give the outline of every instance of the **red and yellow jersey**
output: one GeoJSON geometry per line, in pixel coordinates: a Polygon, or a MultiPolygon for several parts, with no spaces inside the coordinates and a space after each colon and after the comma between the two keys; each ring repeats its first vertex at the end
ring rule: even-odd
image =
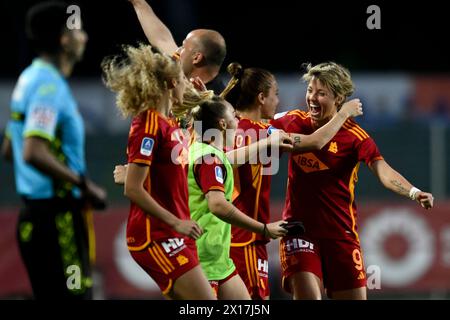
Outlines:
{"type": "MultiPolygon", "coordinates": [[[[271,175],[262,175],[263,165],[259,163],[255,164],[245,164],[241,166],[234,171],[235,175],[234,180],[235,189],[233,195],[233,204],[240,210],[253,219],[266,223],[270,223],[270,204],[269,206],[271,175]]],[[[245,118],[241,118],[238,125],[238,129],[236,133],[236,148],[244,147],[259,140],[267,137],[267,132],[268,124],[260,122],[255,122],[245,118]]],[[[237,247],[246,245],[258,240],[267,241],[262,235],[256,234],[244,229],[233,226],[232,233],[231,246],[237,247]]],[[[266,163],[265,168],[271,165],[266,163]]]]}
{"type": "Polygon", "coordinates": [[[210,191],[220,191],[225,193],[224,181],[226,181],[226,169],[222,162],[214,155],[210,154],[203,157],[202,161],[199,163],[194,165],[194,177],[198,185],[202,191],[206,195],[210,191]]]}
{"type": "MultiPolygon", "coordinates": [[[[143,164],[149,167],[149,173],[145,182],[144,187],[156,202],[180,219],[190,219],[188,204],[188,193],[186,172],[188,157],[187,147],[181,130],[173,120],[167,119],[155,110],[148,110],[138,115],[133,119],[129,133],[127,153],[129,163],[143,164]]],[[[135,204],[131,203],[127,227],[127,242],[129,249],[135,251],[144,249],[153,240],[172,237],[183,237],[162,221],[147,214],[135,204]]]]}
{"type": "MultiPolygon", "coordinates": [[[[346,239],[350,238],[359,241],[357,230],[357,214],[355,200],[355,187],[360,160],[369,165],[382,158],[376,144],[362,128],[352,120],[348,119],[332,140],[319,151],[291,154],[289,158],[288,179],[287,192],[285,206],[283,213],[283,219],[292,220],[299,220],[304,223],[307,235],[315,238],[346,239]]],[[[280,118],[272,121],[272,125],[276,128],[282,129],[288,132],[308,135],[314,132],[309,114],[295,109],[280,118]]]]}

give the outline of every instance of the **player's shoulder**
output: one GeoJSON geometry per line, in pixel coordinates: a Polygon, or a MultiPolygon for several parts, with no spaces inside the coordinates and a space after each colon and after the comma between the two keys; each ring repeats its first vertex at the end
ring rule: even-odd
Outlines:
{"type": "Polygon", "coordinates": [[[257,129],[255,130],[262,129],[268,129],[270,126],[270,124],[260,121],[253,121],[249,119],[245,118],[241,118],[239,119],[238,128],[241,129],[245,129],[243,130],[252,129],[257,129]]]}
{"type": "Polygon", "coordinates": [[[179,129],[178,125],[174,119],[164,117],[161,113],[153,109],[148,109],[135,116],[132,121],[132,125],[139,129],[145,134],[157,136],[158,132],[162,132],[163,135],[168,134],[172,134],[173,129],[179,129]]]}
{"type": "Polygon", "coordinates": [[[358,124],[352,119],[347,119],[342,128],[347,134],[351,136],[358,141],[364,141],[369,138],[370,138],[369,134],[358,124]]]}
{"type": "Polygon", "coordinates": [[[309,113],[304,111],[300,109],[292,109],[287,111],[275,114],[274,119],[274,120],[285,119],[292,119],[290,120],[297,118],[301,120],[305,120],[309,118],[310,118],[309,113]]]}

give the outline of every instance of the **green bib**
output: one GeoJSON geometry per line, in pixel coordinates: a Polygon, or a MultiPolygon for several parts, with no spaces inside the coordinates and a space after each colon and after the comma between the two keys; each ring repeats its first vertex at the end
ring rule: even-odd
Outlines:
{"type": "Polygon", "coordinates": [[[196,142],[190,146],[189,157],[188,183],[189,193],[189,207],[192,219],[198,222],[204,232],[202,236],[196,241],[200,263],[209,281],[210,280],[221,280],[226,278],[235,270],[235,266],[230,257],[231,231],[231,225],[216,217],[209,209],[205,196],[196,181],[194,175],[194,165],[196,160],[206,155],[214,154],[224,165],[226,169],[226,180],[224,181],[225,193],[225,198],[231,202],[234,185],[233,169],[224,152],[204,143],[196,142]]]}

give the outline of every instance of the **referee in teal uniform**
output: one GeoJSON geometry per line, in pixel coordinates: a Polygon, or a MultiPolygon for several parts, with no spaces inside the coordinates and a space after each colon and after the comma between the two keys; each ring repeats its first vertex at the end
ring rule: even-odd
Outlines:
{"type": "Polygon", "coordinates": [[[27,35],[38,56],[21,74],[13,92],[11,104],[11,118],[8,124],[3,149],[5,154],[12,154],[17,192],[23,200],[24,206],[20,212],[18,224],[18,238],[21,254],[29,276],[35,299],[92,299],[92,280],[91,273],[93,253],[90,249],[90,240],[94,235],[90,208],[97,209],[105,208],[106,192],[86,178],[85,147],[85,135],[83,121],[66,79],[72,73],[73,65],[82,58],[88,36],[81,27],[70,31],[67,26],[68,15],[67,10],[68,5],[57,2],[45,2],[32,7],[28,12],[26,20],[26,29],[27,35]]]}

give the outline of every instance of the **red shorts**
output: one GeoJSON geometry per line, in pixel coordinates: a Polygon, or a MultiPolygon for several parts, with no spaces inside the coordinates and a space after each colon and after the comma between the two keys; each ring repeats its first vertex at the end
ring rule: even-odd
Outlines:
{"type": "Polygon", "coordinates": [[[313,273],[322,280],[328,295],[334,291],[354,289],[366,286],[366,274],[359,242],[348,240],[343,240],[325,239],[315,240],[305,237],[283,237],[280,242],[280,256],[282,272],[282,286],[286,291],[291,293],[291,289],[288,284],[288,278],[292,275],[298,272],[309,272],[313,273]]]}
{"type": "Polygon", "coordinates": [[[213,290],[216,297],[217,297],[218,293],[219,287],[238,274],[237,270],[235,269],[230,275],[225,278],[221,280],[210,280],[208,281],[210,285],[213,290]]]}
{"type": "Polygon", "coordinates": [[[269,297],[270,293],[269,287],[268,270],[268,257],[266,243],[255,242],[246,246],[238,247],[231,247],[230,255],[237,269],[240,276],[244,282],[248,290],[250,295],[253,300],[263,300],[269,297]]]}
{"type": "Polygon", "coordinates": [[[163,294],[167,294],[171,290],[176,279],[185,273],[197,266],[199,263],[196,245],[194,240],[189,238],[166,238],[152,241],[146,249],[138,251],[130,251],[133,258],[150,276],[157,284],[160,288],[163,294]]]}

